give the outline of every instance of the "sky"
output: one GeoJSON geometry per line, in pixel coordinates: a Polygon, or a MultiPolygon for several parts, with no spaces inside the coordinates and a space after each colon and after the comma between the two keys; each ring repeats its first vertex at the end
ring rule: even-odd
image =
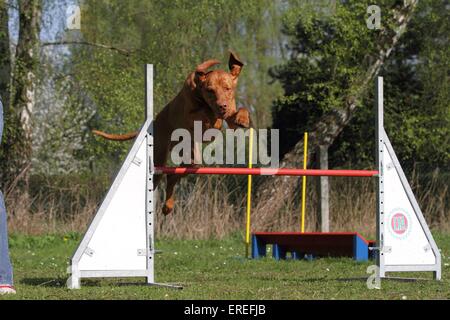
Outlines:
{"type": "MultiPolygon", "coordinates": [[[[66,21],[69,15],[67,12],[69,8],[74,5],[78,5],[78,0],[43,0],[43,15],[40,38],[42,42],[50,42],[62,40],[66,33],[65,31],[66,21]]],[[[18,35],[19,31],[18,22],[17,0],[7,0],[10,5],[8,13],[9,15],[9,24],[10,38],[13,44],[17,44],[18,35]]]]}

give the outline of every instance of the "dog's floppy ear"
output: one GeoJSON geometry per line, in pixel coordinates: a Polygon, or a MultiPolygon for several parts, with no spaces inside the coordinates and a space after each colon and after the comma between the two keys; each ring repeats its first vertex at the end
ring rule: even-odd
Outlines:
{"type": "Polygon", "coordinates": [[[208,69],[213,66],[221,63],[217,60],[208,60],[197,66],[195,71],[196,79],[203,81],[206,79],[206,74],[208,69]]]}
{"type": "Polygon", "coordinates": [[[244,65],[237,56],[237,55],[230,50],[229,65],[230,72],[233,77],[236,78],[238,77],[241,71],[241,70],[244,65]]]}

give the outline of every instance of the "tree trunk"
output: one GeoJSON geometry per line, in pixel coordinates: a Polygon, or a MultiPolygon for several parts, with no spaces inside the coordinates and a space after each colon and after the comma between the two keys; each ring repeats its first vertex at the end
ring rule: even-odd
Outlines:
{"type": "MultiPolygon", "coordinates": [[[[322,232],[329,232],[330,230],[329,212],[330,204],[329,193],[330,189],[329,184],[329,177],[325,176],[321,176],[319,179],[318,188],[318,210],[317,223],[316,228],[322,232]]],[[[325,146],[320,146],[317,153],[318,155],[318,161],[321,170],[328,170],[328,148],[325,146]]]]}
{"type": "MultiPolygon", "coordinates": [[[[10,44],[8,22],[8,9],[5,1],[0,1],[0,95],[4,108],[5,114],[9,108],[10,100],[10,92],[11,70],[11,61],[10,44]]],[[[5,160],[5,154],[2,141],[0,141],[0,190],[2,190],[7,179],[5,160]]],[[[5,133],[2,137],[6,137],[5,133]]]]}
{"type": "Polygon", "coordinates": [[[6,109],[9,105],[10,95],[9,87],[11,78],[11,59],[9,41],[8,15],[7,8],[5,1],[1,1],[0,4],[0,95],[6,109]]]}
{"type": "MultiPolygon", "coordinates": [[[[357,108],[359,102],[367,92],[367,90],[383,64],[394,48],[402,34],[403,34],[417,4],[418,0],[409,0],[392,9],[393,15],[394,25],[393,29],[386,28],[381,30],[377,41],[379,50],[373,55],[364,60],[369,62],[365,72],[360,75],[346,91],[342,98],[343,107],[336,107],[320,119],[309,134],[309,142],[308,159],[312,159],[312,156],[316,151],[319,146],[328,147],[332,144],[345,127],[350,121],[357,108]]],[[[291,201],[299,180],[292,177],[265,177],[259,188],[257,193],[258,203],[255,209],[255,221],[260,220],[258,224],[260,228],[270,229],[273,222],[271,218],[287,203],[291,201]]],[[[284,158],[280,163],[280,167],[297,167],[301,165],[301,160],[303,157],[303,142],[301,139],[284,158]]]]}
{"type": "Polygon", "coordinates": [[[28,173],[31,161],[32,149],[32,116],[35,103],[35,96],[37,77],[37,72],[39,61],[39,40],[41,17],[41,0],[23,0],[18,2],[19,8],[19,33],[14,62],[13,80],[11,90],[11,103],[5,114],[7,130],[5,131],[6,141],[4,148],[4,157],[9,183],[9,190],[18,184],[26,188],[28,184],[28,173]]]}

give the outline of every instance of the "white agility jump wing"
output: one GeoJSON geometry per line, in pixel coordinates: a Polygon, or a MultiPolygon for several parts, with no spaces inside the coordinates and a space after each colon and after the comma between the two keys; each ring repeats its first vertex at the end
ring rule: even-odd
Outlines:
{"type": "Polygon", "coordinates": [[[79,287],[79,279],[87,277],[130,276],[148,276],[146,253],[147,244],[146,227],[146,211],[145,207],[146,197],[145,189],[146,179],[146,169],[148,165],[146,159],[146,146],[148,121],[145,124],[113,183],[96,215],[72,259],[71,270],[72,274],[70,287],[75,288],[79,287]]]}
{"type": "Polygon", "coordinates": [[[435,279],[441,279],[441,260],[440,253],[400,164],[383,126],[383,79],[379,77],[377,83],[377,101],[376,106],[378,110],[377,129],[377,144],[379,172],[378,195],[378,243],[379,250],[378,257],[378,265],[380,269],[380,277],[385,277],[387,272],[420,271],[433,271],[435,279]]]}
{"type": "Polygon", "coordinates": [[[72,258],[69,270],[71,275],[67,283],[68,287],[74,289],[80,288],[80,279],[85,278],[122,277],[145,277],[148,284],[168,286],[179,288],[178,286],[158,284],[154,283],[154,222],[153,157],[153,65],[146,65],[146,120],[120,170],[76,251],[72,258]]]}

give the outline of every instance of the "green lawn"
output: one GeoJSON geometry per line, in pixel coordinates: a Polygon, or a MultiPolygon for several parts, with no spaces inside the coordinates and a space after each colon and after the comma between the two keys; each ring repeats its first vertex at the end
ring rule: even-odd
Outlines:
{"type": "MultiPolygon", "coordinates": [[[[159,241],[156,246],[164,252],[156,257],[156,281],[161,282],[179,283],[185,287],[181,290],[144,286],[144,279],[83,280],[81,290],[68,290],[66,286],[68,261],[80,239],[80,235],[73,234],[64,236],[42,236],[36,237],[13,235],[10,242],[15,274],[15,283],[18,293],[14,296],[1,297],[0,299],[238,299],[450,299],[450,235],[434,235],[442,253],[443,281],[426,281],[404,282],[392,280],[383,280],[381,289],[369,290],[366,285],[366,268],[374,262],[359,263],[349,259],[338,259],[326,258],[309,261],[284,261],[278,262],[270,258],[251,260],[243,258],[244,250],[240,237],[234,237],[226,240],[196,241],[159,241]]],[[[430,273],[418,275],[423,278],[432,278],[430,273]]]]}

